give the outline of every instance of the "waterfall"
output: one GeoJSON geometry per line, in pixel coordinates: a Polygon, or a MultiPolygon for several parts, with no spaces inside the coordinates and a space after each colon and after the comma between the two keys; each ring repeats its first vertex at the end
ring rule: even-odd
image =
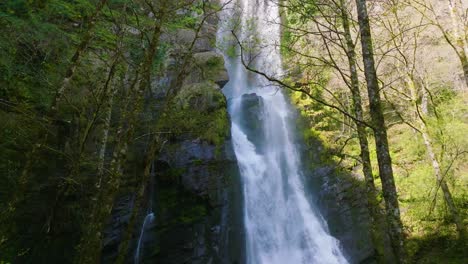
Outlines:
{"type": "Polygon", "coordinates": [[[148,193],[149,199],[149,203],[147,208],[146,215],[142,224],[139,234],[137,245],[135,250],[134,261],[135,264],[139,264],[140,262],[140,258],[143,252],[144,246],[143,244],[146,231],[147,228],[153,223],[155,215],[154,216],[153,209],[153,191],[154,187],[155,169],[155,165],[154,160],[151,165],[151,169],[149,182],[148,184],[149,188],[148,193]]]}
{"type": "Polygon", "coordinates": [[[151,224],[154,219],[154,213],[150,212],[152,213],[147,214],[144,220],[140,231],[140,235],[138,240],[137,247],[135,251],[134,263],[136,264],[140,263],[140,258],[142,246],[142,243],[145,232],[145,230],[149,224],[151,224]]]}
{"type": "MultiPolygon", "coordinates": [[[[247,263],[262,264],[348,263],[340,249],[339,242],[328,233],[327,225],[318,211],[310,204],[304,184],[300,154],[294,142],[294,126],[290,121],[293,111],[282,91],[262,77],[248,72],[242,64],[239,56],[234,56],[224,51],[230,80],[224,89],[225,94],[228,99],[232,125],[232,139],[241,175],[243,198],[243,218],[245,230],[246,258],[247,263]],[[255,113],[249,106],[249,102],[254,105],[255,113]]],[[[279,11],[276,1],[266,0],[241,0],[235,1],[223,0],[227,8],[223,11],[218,36],[218,43],[222,50],[230,50],[236,44],[230,31],[234,29],[245,49],[244,56],[253,66],[266,74],[280,78],[283,73],[279,45],[280,38],[279,11]],[[262,46],[258,50],[255,46],[262,46]]]]}

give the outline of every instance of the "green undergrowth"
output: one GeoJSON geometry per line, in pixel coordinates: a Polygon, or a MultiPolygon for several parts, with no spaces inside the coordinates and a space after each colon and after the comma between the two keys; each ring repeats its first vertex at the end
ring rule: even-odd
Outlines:
{"type": "MultiPolygon", "coordinates": [[[[466,263],[468,256],[461,254],[462,245],[466,246],[467,240],[458,240],[454,222],[450,215],[441,190],[437,186],[434,171],[429,160],[420,135],[406,127],[398,127],[389,131],[396,182],[399,194],[399,200],[402,214],[402,218],[408,237],[407,249],[410,256],[418,263],[466,263]]],[[[456,206],[466,226],[468,222],[468,181],[466,168],[457,165],[454,170],[448,170],[444,161],[441,168],[447,172],[445,177],[450,189],[456,206]]]]}
{"type": "Polygon", "coordinates": [[[431,264],[437,264],[441,263],[448,264],[467,264],[468,258],[466,251],[467,246],[466,242],[459,241],[457,237],[444,233],[435,233],[426,236],[418,237],[414,236],[407,240],[407,247],[411,255],[412,263],[431,264]]]}

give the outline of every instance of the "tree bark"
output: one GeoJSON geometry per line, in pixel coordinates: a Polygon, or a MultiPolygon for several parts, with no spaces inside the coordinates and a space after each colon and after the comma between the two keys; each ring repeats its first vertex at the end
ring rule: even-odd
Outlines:
{"type": "MultiPolygon", "coordinates": [[[[468,36],[466,31],[465,22],[467,21],[462,21],[462,16],[459,11],[463,11],[463,6],[460,0],[448,0],[448,6],[453,26],[453,39],[454,37],[453,43],[456,47],[456,51],[461,63],[464,75],[465,83],[467,89],[468,87],[468,42],[467,38],[468,36]]],[[[448,34],[447,32],[443,34],[448,34]]]]}
{"type": "Polygon", "coordinates": [[[104,172],[105,155],[107,147],[108,138],[110,127],[112,112],[113,99],[113,95],[112,93],[109,99],[108,104],[106,107],[104,121],[104,125],[100,144],[101,146],[99,151],[98,160],[97,171],[98,181],[97,186],[100,186],[104,172]]]}
{"type": "Polygon", "coordinates": [[[386,210],[386,215],[393,252],[398,263],[404,263],[406,260],[405,255],[404,244],[403,227],[400,216],[400,212],[397,193],[392,166],[392,162],[389,149],[386,126],[381,103],[380,90],[378,82],[374,59],[372,38],[369,19],[366,4],[366,0],[356,0],[361,39],[364,67],[370,106],[370,111],[376,146],[380,177],[382,182],[382,187],[386,210]]]}
{"type": "Polygon", "coordinates": [[[463,50],[459,55],[459,57],[463,70],[465,82],[466,87],[468,88],[468,60],[467,55],[463,50]]]}
{"type": "MultiPolygon", "coordinates": [[[[377,192],[374,181],[370,157],[369,147],[366,130],[366,127],[363,123],[355,122],[361,151],[360,154],[363,168],[362,169],[366,184],[367,198],[368,208],[371,219],[371,231],[372,241],[374,245],[378,259],[382,262],[386,259],[385,255],[387,254],[384,249],[384,240],[382,236],[385,232],[378,203],[377,192]]],[[[357,119],[364,120],[361,94],[360,91],[355,49],[355,45],[350,31],[349,16],[345,0],[340,0],[341,17],[343,25],[344,35],[346,43],[346,53],[348,61],[350,73],[350,78],[351,82],[349,87],[352,95],[353,111],[357,119]]]]}
{"type": "Polygon", "coordinates": [[[109,97],[106,104],[104,111],[105,115],[104,115],[102,132],[102,136],[100,142],[100,146],[97,164],[97,179],[96,188],[100,188],[102,180],[104,174],[105,160],[105,156],[107,148],[108,141],[111,124],[112,114],[113,103],[115,94],[117,90],[113,84],[111,90],[109,93],[109,97]]]}
{"type": "Polygon", "coordinates": [[[124,234],[122,241],[119,247],[118,253],[118,257],[115,263],[118,264],[124,264],[128,252],[130,240],[134,230],[136,220],[139,215],[139,209],[144,208],[144,204],[145,192],[147,189],[148,184],[152,184],[151,181],[151,170],[154,163],[155,158],[161,151],[164,144],[161,139],[159,135],[155,135],[149,144],[149,148],[146,154],[145,164],[143,173],[138,190],[136,194],[136,197],[127,229],[124,234]]]}

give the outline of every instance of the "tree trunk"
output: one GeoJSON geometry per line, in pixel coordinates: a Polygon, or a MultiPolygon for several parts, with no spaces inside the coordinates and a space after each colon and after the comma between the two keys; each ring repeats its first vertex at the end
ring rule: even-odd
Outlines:
{"type": "MultiPolygon", "coordinates": [[[[376,251],[377,258],[383,262],[387,258],[385,257],[386,253],[384,249],[384,240],[382,236],[384,233],[384,227],[378,203],[377,192],[374,181],[370,157],[369,147],[365,125],[359,122],[355,122],[361,151],[360,154],[363,168],[362,168],[366,184],[367,198],[368,208],[371,219],[371,231],[372,241],[376,251]]],[[[353,111],[358,120],[364,120],[363,114],[362,101],[360,90],[356,59],[355,45],[350,30],[348,10],[344,0],[340,0],[341,15],[346,43],[346,53],[350,70],[350,78],[351,82],[349,87],[352,95],[353,111]]]]}
{"type": "Polygon", "coordinates": [[[102,237],[101,233],[108,218],[111,213],[116,193],[120,187],[120,180],[122,173],[122,167],[127,155],[129,145],[134,135],[136,122],[139,113],[141,112],[144,98],[144,92],[150,85],[152,67],[154,58],[159,45],[163,19],[166,15],[165,10],[161,10],[161,16],[159,21],[154,21],[153,34],[143,62],[140,67],[142,72],[142,77],[133,84],[136,88],[133,98],[130,98],[133,107],[127,111],[128,117],[125,113],[120,123],[116,138],[117,142],[110,165],[109,176],[102,187],[97,198],[89,220],[88,227],[85,231],[79,244],[77,256],[75,262],[80,264],[85,263],[98,263],[102,247],[101,243],[102,237]]]}
{"type": "Polygon", "coordinates": [[[407,75],[407,81],[411,94],[414,105],[416,118],[420,128],[420,132],[422,135],[427,152],[431,161],[431,162],[436,178],[437,183],[436,194],[439,187],[441,188],[443,193],[444,199],[455,224],[460,238],[464,238],[465,234],[465,228],[462,220],[453,200],[453,198],[448,185],[441,170],[441,167],[438,159],[434,151],[432,140],[428,131],[428,128],[423,116],[427,114],[427,98],[425,100],[424,97],[427,97],[426,90],[422,92],[423,100],[422,111],[419,110],[418,100],[419,100],[414,79],[411,75],[407,75]]]}
{"type": "Polygon", "coordinates": [[[95,12],[90,18],[88,22],[88,26],[84,35],[74,54],[71,59],[69,66],[62,81],[60,86],[57,90],[56,95],[52,103],[51,109],[54,116],[57,110],[57,107],[61,100],[65,91],[67,90],[73,76],[80,62],[83,52],[87,49],[92,37],[92,31],[95,25],[96,21],[100,14],[103,8],[106,4],[108,0],[100,0],[96,6],[95,12]]]}
{"type": "Polygon", "coordinates": [[[454,43],[453,43],[456,47],[456,51],[461,62],[464,74],[466,88],[468,88],[468,61],[467,57],[468,51],[468,42],[467,38],[468,36],[466,30],[465,23],[462,19],[463,16],[459,13],[463,10],[463,5],[460,0],[448,0],[448,6],[453,26],[453,31],[454,43]]]}
{"type": "Polygon", "coordinates": [[[105,115],[104,115],[101,141],[100,142],[100,146],[97,164],[97,179],[96,188],[100,188],[102,180],[104,174],[105,158],[105,153],[106,153],[109,134],[110,126],[111,128],[111,123],[113,103],[114,97],[117,90],[113,84],[110,92],[108,100],[104,110],[105,115]]]}
{"type": "Polygon", "coordinates": [[[440,165],[434,152],[432,142],[430,137],[425,128],[422,132],[422,134],[426,148],[426,149],[431,160],[432,165],[436,178],[438,184],[442,190],[444,198],[450,213],[454,221],[460,238],[464,238],[465,230],[462,219],[460,217],[458,210],[455,205],[453,198],[444,176],[441,171],[440,165]]]}
{"type": "MultiPolygon", "coordinates": [[[[57,106],[69,84],[78,65],[82,54],[88,46],[91,36],[91,30],[93,29],[96,20],[99,16],[102,9],[108,0],[100,0],[96,7],[94,14],[91,17],[88,22],[89,26],[85,35],[76,50],[70,62],[69,66],[52,102],[52,104],[46,116],[48,117],[46,125],[50,127],[57,113],[57,106]]],[[[26,156],[26,161],[18,180],[18,190],[9,203],[9,209],[14,210],[18,203],[22,200],[27,187],[28,179],[31,173],[36,155],[42,146],[47,144],[49,133],[47,129],[44,134],[32,148],[26,156]]]]}
{"type": "Polygon", "coordinates": [[[155,158],[160,152],[165,143],[161,141],[160,135],[155,135],[149,144],[149,148],[146,154],[145,164],[143,173],[138,190],[136,194],[136,197],[127,229],[124,233],[118,252],[118,257],[115,263],[118,264],[124,264],[128,251],[130,242],[134,229],[137,218],[139,215],[140,209],[145,208],[144,204],[145,192],[147,189],[148,184],[152,184],[151,181],[151,170],[154,163],[155,158]]]}
{"type": "Polygon", "coordinates": [[[460,52],[459,57],[463,70],[464,74],[465,83],[467,90],[468,88],[468,60],[467,55],[464,51],[464,50],[460,52]]]}
{"type": "Polygon", "coordinates": [[[120,122],[116,137],[116,143],[109,169],[109,175],[104,183],[97,190],[97,196],[91,199],[94,201],[88,221],[86,224],[77,248],[77,253],[75,259],[75,263],[80,264],[99,263],[101,248],[102,231],[108,216],[112,211],[114,199],[114,194],[119,187],[122,164],[126,157],[128,143],[126,141],[130,138],[126,136],[126,131],[124,127],[126,122],[126,113],[124,113],[120,122]]]}
{"type": "Polygon", "coordinates": [[[381,101],[379,87],[375,65],[372,40],[369,19],[367,11],[366,0],[356,0],[361,39],[364,67],[370,106],[370,111],[376,146],[377,157],[379,168],[379,172],[382,183],[383,196],[384,196],[389,233],[393,250],[398,263],[405,263],[405,258],[403,228],[400,216],[400,212],[396,187],[392,167],[392,162],[389,149],[387,134],[384,117],[381,105],[381,101]]]}

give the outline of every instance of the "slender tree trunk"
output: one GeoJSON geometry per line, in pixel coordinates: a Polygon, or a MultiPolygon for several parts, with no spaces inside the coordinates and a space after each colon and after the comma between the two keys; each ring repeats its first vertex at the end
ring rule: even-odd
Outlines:
{"type": "Polygon", "coordinates": [[[462,220],[460,216],[457,208],[453,200],[453,198],[444,176],[441,171],[440,165],[436,156],[433,149],[433,145],[430,137],[425,128],[422,132],[422,134],[426,148],[426,149],[431,160],[432,165],[437,180],[437,184],[439,185],[442,190],[444,198],[450,213],[454,221],[460,238],[463,238],[465,234],[465,228],[462,220]]]}
{"type": "MultiPolygon", "coordinates": [[[[92,36],[91,32],[94,27],[96,21],[100,14],[103,7],[104,7],[108,0],[101,0],[97,5],[94,13],[89,20],[87,31],[77,48],[70,62],[69,66],[52,102],[52,104],[47,115],[48,119],[47,126],[51,125],[57,113],[57,106],[69,84],[73,76],[78,65],[83,52],[87,49],[92,36]]],[[[31,173],[32,167],[33,169],[35,159],[40,148],[48,142],[49,131],[45,131],[43,136],[38,141],[38,143],[34,144],[26,156],[26,161],[20,174],[18,182],[19,188],[10,202],[9,205],[10,210],[14,210],[16,208],[17,204],[23,197],[27,187],[28,179],[31,173]]]]}
{"type": "Polygon", "coordinates": [[[441,170],[441,167],[438,159],[434,151],[432,140],[428,130],[427,124],[423,116],[427,114],[427,99],[424,99],[426,92],[423,92],[423,100],[422,111],[419,110],[418,100],[419,100],[418,96],[415,82],[413,76],[409,75],[407,77],[407,81],[414,104],[416,119],[418,124],[420,128],[420,132],[422,135],[427,152],[431,161],[434,172],[437,182],[438,187],[436,188],[436,192],[437,192],[439,185],[442,190],[445,202],[454,221],[460,238],[464,238],[465,234],[465,229],[464,225],[454,201],[448,185],[441,170]]]}
{"type": "Polygon", "coordinates": [[[459,58],[463,69],[465,82],[466,87],[468,88],[468,59],[467,55],[464,51],[460,51],[459,58]]]}
{"type": "Polygon", "coordinates": [[[130,240],[134,230],[136,220],[139,214],[139,209],[144,208],[144,204],[145,192],[147,189],[148,184],[151,184],[150,180],[151,178],[151,169],[154,162],[155,158],[160,152],[164,143],[161,143],[161,139],[159,135],[155,135],[151,141],[150,146],[146,154],[145,164],[142,178],[136,195],[137,195],[132,212],[128,227],[123,236],[122,242],[119,247],[118,257],[115,263],[118,264],[124,264],[128,252],[130,240]]]}
{"type": "Polygon", "coordinates": [[[370,106],[370,111],[376,146],[377,157],[379,166],[379,172],[382,183],[383,194],[385,202],[386,212],[390,238],[393,250],[398,263],[405,263],[405,257],[403,227],[400,216],[400,212],[396,187],[392,167],[392,162],[389,149],[387,134],[384,117],[381,104],[380,92],[375,65],[371,32],[366,3],[366,0],[356,0],[362,47],[364,67],[367,85],[368,94],[370,106]]]}
{"type": "Polygon", "coordinates": [[[103,121],[102,135],[100,143],[100,147],[99,152],[97,164],[97,179],[96,188],[100,188],[102,180],[104,173],[105,161],[105,157],[111,124],[112,112],[114,97],[116,92],[115,85],[111,86],[114,87],[110,92],[109,96],[104,112],[105,113],[103,121]]]}
{"type": "Polygon", "coordinates": [[[135,82],[136,88],[132,103],[132,109],[127,112],[128,116],[124,113],[117,134],[117,142],[110,165],[109,176],[102,187],[91,215],[87,230],[85,230],[78,248],[78,253],[75,261],[77,264],[88,263],[98,263],[102,247],[101,243],[102,237],[101,233],[107,220],[112,210],[115,196],[120,186],[120,180],[122,173],[123,164],[126,159],[129,145],[133,137],[137,118],[142,109],[144,97],[144,92],[150,85],[152,67],[154,58],[159,45],[163,20],[166,16],[164,9],[161,9],[160,17],[159,21],[154,21],[153,34],[143,62],[140,67],[142,72],[142,78],[135,82]]]}
{"type": "Polygon", "coordinates": [[[78,151],[74,160],[72,166],[71,170],[67,176],[68,181],[64,182],[63,185],[59,184],[60,187],[56,195],[54,203],[50,207],[50,211],[48,219],[46,223],[46,233],[49,233],[52,225],[56,216],[56,212],[59,211],[60,206],[60,202],[66,195],[69,190],[70,186],[70,179],[76,179],[80,173],[85,150],[85,146],[88,141],[89,136],[93,128],[94,128],[104,103],[110,99],[108,98],[115,88],[112,85],[112,81],[117,67],[120,61],[120,55],[118,51],[114,56],[114,60],[108,72],[105,84],[102,90],[102,94],[99,99],[98,105],[93,113],[92,119],[87,122],[83,135],[79,137],[78,151]]]}
{"type": "MultiPolygon", "coordinates": [[[[360,154],[363,168],[362,168],[366,184],[367,198],[368,208],[371,219],[371,231],[372,241],[376,250],[377,257],[382,263],[386,258],[386,251],[385,253],[383,234],[385,233],[384,226],[378,203],[377,192],[374,181],[370,157],[369,147],[365,125],[359,122],[355,122],[358,136],[361,153],[360,154]]],[[[352,95],[353,111],[357,119],[362,120],[364,119],[357,67],[355,45],[350,31],[349,16],[345,0],[340,0],[341,15],[346,43],[346,53],[350,70],[350,90],[352,95]]]]}
{"type": "Polygon", "coordinates": [[[126,109],[123,114],[116,134],[116,143],[109,169],[109,175],[103,185],[98,186],[96,198],[91,199],[95,201],[88,220],[83,231],[80,242],[77,248],[77,253],[75,259],[75,264],[86,264],[99,263],[101,248],[102,231],[108,215],[110,214],[113,206],[114,198],[113,194],[119,187],[122,164],[127,152],[127,145],[126,141],[129,139],[126,135],[126,131],[125,126],[128,109],[126,109]]]}
{"type": "Polygon", "coordinates": [[[84,36],[77,48],[74,54],[71,59],[69,66],[67,70],[60,86],[57,90],[56,95],[52,103],[51,109],[54,116],[57,110],[57,106],[60,102],[63,96],[64,92],[68,89],[69,85],[80,62],[83,53],[88,47],[92,37],[92,30],[94,29],[97,18],[99,17],[103,7],[105,6],[108,0],[100,0],[96,6],[95,11],[88,21],[88,25],[84,36]]]}
{"type": "Polygon", "coordinates": [[[468,49],[467,30],[465,24],[466,21],[462,21],[463,15],[459,13],[463,11],[463,5],[460,0],[448,0],[448,6],[450,13],[452,21],[452,29],[455,47],[463,69],[466,87],[468,88],[468,49]]]}

